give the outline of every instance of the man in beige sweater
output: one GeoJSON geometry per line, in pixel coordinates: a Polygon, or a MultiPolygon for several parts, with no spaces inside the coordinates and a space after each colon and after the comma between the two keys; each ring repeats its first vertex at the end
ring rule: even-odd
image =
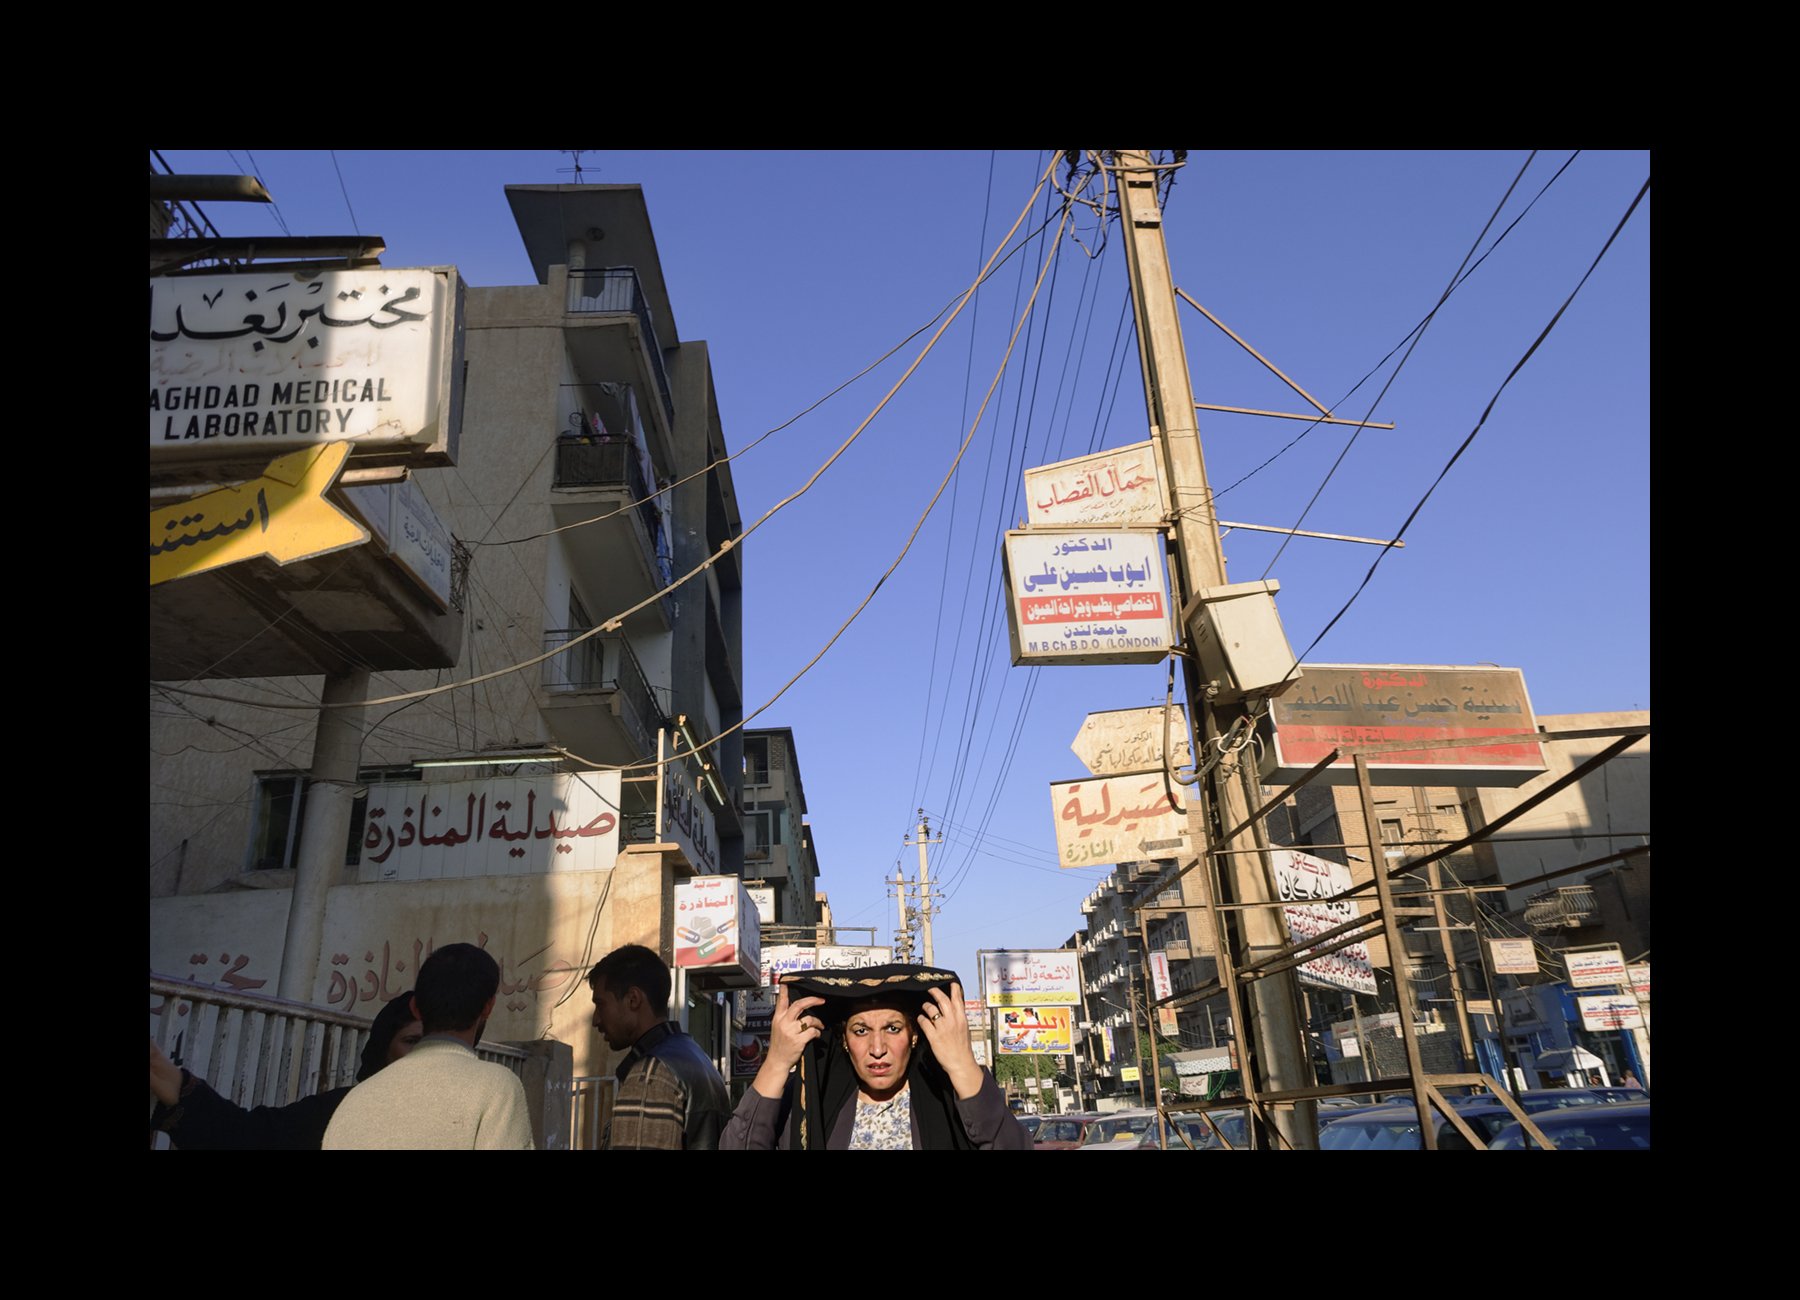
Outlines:
{"type": "Polygon", "coordinates": [[[492,957],[472,944],[458,943],[436,949],[419,970],[413,1004],[426,1034],[407,1056],[355,1087],[339,1106],[324,1136],[323,1149],[533,1149],[525,1090],[517,1077],[503,1066],[479,1060],[474,1051],[496,1002],[501,971],[492,957]]]}

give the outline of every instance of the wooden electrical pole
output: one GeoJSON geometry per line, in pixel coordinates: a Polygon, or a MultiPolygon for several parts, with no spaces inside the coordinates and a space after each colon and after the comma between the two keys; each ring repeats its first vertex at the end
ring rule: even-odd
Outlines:
{"type": "MultiPolygon", "coordinates": [[[[1200,444],[1196,411],[1178,318],[1175,290],[1164,241],[1157,185],[1166,170],[1155,165],[1148,150],[1113,151],[1111,166],[1117,181],[1151,435],[1158,447],[1170,495],[1170,567],[1174,608],[1183,612],[1198,591],[1226,584],[1224,559],[1200,444]]],[[[1217,842],[1225,830],[1245,826],[1250,812],[1242,783],[1218,761],[1201,783],[1210,820],[1189,805],[1196,847],[1225,849],[1220,874],[1229,902],[1245,906],[1234,913],[1233,951],[1217,953],[1218,961],[1240,964],[1288,943],[1275,908],[1253,905],[1272,902],[1272,867],[1247,826],[1226,843],[1217,842]]],[[[1246,993],[1254,1024],[1236,1026],[1247,1083],[1261,1073],[1260,1091],[1288,1091],[1316,1086],[1299,1021],[1297,983],[1292,970],[1254,980],[1246,993]]],[[[1218,707],[1194,655],[1182,657],[1186,693],[1196,721],[1195,756],[1205,758],[1207,741],[1224,736],[1239,709],[1218,707]]],[[[1281,1135],[1294,1150],[1316,1147],[1316,1112],[1310,1101],[1280,1112],[1281,1135]]]]}

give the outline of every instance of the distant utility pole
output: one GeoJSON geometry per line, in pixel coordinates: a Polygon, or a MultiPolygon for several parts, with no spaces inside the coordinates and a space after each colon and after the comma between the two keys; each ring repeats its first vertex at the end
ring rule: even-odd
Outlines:
{"type": "Polygon", "coordinates": [[[899,959],[905,962],[911,962],[911,935],[912,925],[907,902],[907,885],[897,863],[895,877],[891,883],[894,885],[899,909],[899,925],[895,938],[899,959]]]}
{"type": "MultiPolygon", "coordinates": [[[[1149,150],[1113,151],[1151,434],[1166,472],[1173,514],[1170,526],[1172,601],[1184,617],[1197,592],[1227,583],[1216,514],[1202,456],[1196,412],[1157,196],[1157,182],[1165,171],[1154,164],[1149,150]]],[[[1219,872],[1231,903],[1248,906],[1237,912],[1236,950],[1217,953],[1220,963],[1239,961],[1288,943],[1274,908],[1253,905],[1271,902],[1272,867],[1252,827],[1238,832],[1229,843],[1218,843],[1221,834],[1248,822],[1249,802],[1243,777],[1219,761],[1202,781],[1212,821],[1190,815],[1190,826],[1202,831],[1196,844],[1225,851],[1219,872]]],[[[1256,979],[1247,989],[1254,1025],[1236,1026],[1246,1066],[1258,1059],[1265,1075],[1261,1090],[1284,1091],[1316,1086],[1298,1019],[1297,981],[1292,970],[1256,979]]],[[[1208,741],[1225,735],[1242,709],[1240,700],[1218,705],[1194,655],[1182,656],[1186,696],[1194,711],[1196,758],[1204,758],[1208,741]]],[[[1278,1117],[1287,1143],[1297,1150],[1317,1145],[1313,1103],[1303,1102],[1278,1117]]]]}
{"type": "Polygon", "coordinates": [[[917,891],[918,908],[921,924],[923,951],[923,963],[928,966],[934,965],[934,952],[932,936],[931,919],[935,909],[930,889],[927,844],[942,844],[942,837],[932,840],[926,815],[923,809],[919,809],[918,835],[916,840],[919,868],[917,891]]]}

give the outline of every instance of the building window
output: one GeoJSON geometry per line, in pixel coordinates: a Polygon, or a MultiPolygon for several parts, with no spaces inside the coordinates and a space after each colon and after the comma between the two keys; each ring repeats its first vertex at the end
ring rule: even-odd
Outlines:
{"type": "Polygon", "coordinates": [[[768,742],[767,738],[749,738],[744,741],[743,753],[744,771],[744,785],[749,786],[761,786],[769,784],[768,742]]]}
{"type": "MultiPolygon", "coordinates": [[[[250,849],[245,870],[291,869],[295,867],[309,779],[305,772],[257,773],[250,849]]],[[[368,794],[360,792],[353,802],[344,860],[346,867],[359,865],[368,794]]],[[[414,767],[378,767],[359,770],[358,781],[388,783],[422,780],[422,773],[414,767]]]]}
{"type": "Polygon", "coordinates": [[[765,858],[769,856],[771,846],[781,844],[781,820],[779,812],[775,810],[748,811],[744,818],[746,856],[765,858]]]}

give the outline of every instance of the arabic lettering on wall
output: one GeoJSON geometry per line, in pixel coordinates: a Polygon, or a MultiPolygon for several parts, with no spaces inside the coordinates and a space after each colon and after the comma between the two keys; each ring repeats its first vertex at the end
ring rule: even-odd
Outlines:
{"type": "Polygon", "coordinates": [[[612,866],[618,847],[617,794],[620,782],[616,772],[486,781],[379,785],[371,786],[362,842],[362,879],[367,880],[411,879],[463,875],[516,874],[567,869],[599,869],[612,866]]]}
{"type": "MultiPolygon", "coordinates": [[[[419,968],[435,949],[434,938],[414,938],[410,944],[383,939],[378,964],[373,943],[364,949],[359,973],[350,952],[341,951],[331,954],[326,1004],[334,1009],[350,1013],[360,1004],[366,1007],[360,1014],[371,1015],[383,1004],[411,987],[419,968]]],[[[499,992],[505,1011],[528,1012],[543,993],[555,991],[583,973],[566,961],[554,958],[540,962],[552,945],[548,944],[520,958],[493,953],[502,970],[499,992]]],[[[490,936],[483,930],[477,932],[477,946],[486,951],[490,936]]]]}

